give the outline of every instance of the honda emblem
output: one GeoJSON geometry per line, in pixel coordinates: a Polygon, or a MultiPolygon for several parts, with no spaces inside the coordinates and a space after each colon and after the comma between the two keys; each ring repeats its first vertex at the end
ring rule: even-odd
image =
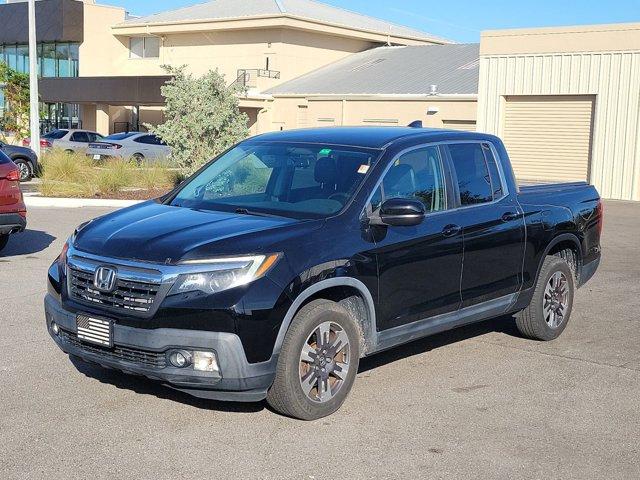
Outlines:
{"type": "Polygon", "coordinates": [[[95,288],[103,292],[111,292],[115,289],[117,279],[116,270],[110,267],[101,266],[96,270],[93,283],[95,288]]]}

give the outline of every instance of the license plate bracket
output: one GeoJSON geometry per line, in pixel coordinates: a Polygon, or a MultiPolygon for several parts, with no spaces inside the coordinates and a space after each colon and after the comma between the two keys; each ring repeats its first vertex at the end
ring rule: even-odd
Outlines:
{"type": "Polygon", "coordinates": [[[84,342],[109,348],[113,347],[113,321],[102,318],[97,318],[92,316],[81,314],[77,314],[76,319],[77,333],[78,339],[84,342]]]}

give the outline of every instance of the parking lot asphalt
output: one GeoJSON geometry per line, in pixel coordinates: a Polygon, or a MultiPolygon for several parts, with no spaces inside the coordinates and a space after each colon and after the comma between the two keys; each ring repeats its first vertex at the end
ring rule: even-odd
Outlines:
{"type": "Polygon", "coordinates": [[[51,341],[45,329],[42,304],[47,270],[76,224],[109,211],[105,209],[30,209],[28,231],[11,239],[0,263],[0,479],[198,478],[357,478],[634,479],[640,476],[640,203],[606,202],[602,266],[593,280],[578,292],[570,324],[558,340],[546,344],[520,338],[511,319],[496,319],[432,337],[363,360],[353,389],[343,408],[333,416],[308,424],[272,413],[265,404],[229,404],[194,399],[139,378],[129,377],[86,364],[73,364],[51,341]]]}

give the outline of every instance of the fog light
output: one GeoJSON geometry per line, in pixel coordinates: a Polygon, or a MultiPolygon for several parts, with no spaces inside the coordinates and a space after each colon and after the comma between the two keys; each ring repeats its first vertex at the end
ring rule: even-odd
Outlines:
{"type": "Polygon", "coordinates": [[[184,351],[172,351],[169,356],[169,360],[172,365],[177,368],[184,368],[191,365],[191,353],[184,351]]]}
{"type": "Polygon", "coordinates": [[[214,352],[198,351],[194,351],[194,370],[199,371],[210,372],[214,372],[219,373],[219,368],[216,356],[214,352]]]}
{"type": "Polygon", "coordinates": [[[59,334],[59,327],[56,322],[52,322],[51,325],[51,329],[54,334],[57,335],[59,334]]]}

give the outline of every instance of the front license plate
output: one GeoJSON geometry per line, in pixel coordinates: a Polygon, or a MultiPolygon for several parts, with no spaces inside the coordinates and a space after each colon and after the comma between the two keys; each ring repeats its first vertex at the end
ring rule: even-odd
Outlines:
{"type": "Polygon", "coordinates": [[[93,157],[94,160],[99,160],[101,159],[101,155],[97,154],[94,154],[93,157]]]}
{"type": "Polygon", "coordinates": [[[78,315],[76,318],[78,339],[82,340],[82,341],[107,347],[113,347],[113,324],[110,320],[100,319],[83,315],[78,315]]]}

